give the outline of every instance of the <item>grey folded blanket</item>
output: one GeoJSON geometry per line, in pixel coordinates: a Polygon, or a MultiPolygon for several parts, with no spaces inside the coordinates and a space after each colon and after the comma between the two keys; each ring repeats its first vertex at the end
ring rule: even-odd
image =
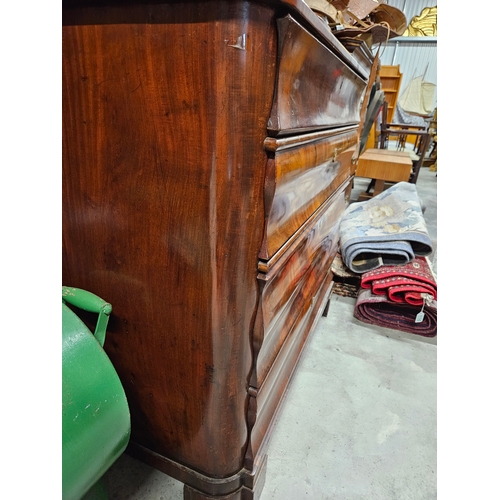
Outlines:
{"type": "Polygon", "coordinates": [[[406,182],[400,182],[367,201],[363,202],[352,203],[343,214],[340,223],[340,247],[343,260],[346,266],[354,272],[363,273],[377,268],[383,265],[405,264],[412,261],[416,255],[423,256],[430,255],[433,250],[423,215],[421,202],[417,192],[416,185],[406,182]]]}

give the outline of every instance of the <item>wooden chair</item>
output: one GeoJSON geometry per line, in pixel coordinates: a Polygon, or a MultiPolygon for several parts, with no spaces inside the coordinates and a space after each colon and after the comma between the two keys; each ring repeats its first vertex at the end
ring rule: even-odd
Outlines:
{"type": "Polygon", "coordinates": [[[362,201],[378,194],[385,188],[385,184],[403,181],[416,183],[429,143],[430,136],[425,127],[405,124],[387,123],[387,102],[384,102],[381,107],[382,114],[378,148],[367,149],[359,157],[356,175],[362,177],[368,177],[372,179],[366,191],[359,196],[358,201],[362,201]],[[391,150],[387,148],[390,135],[397,135],[399,144],[405,145],[408,134],[417,136],[413,153],[401,150],[391,150]],[[373,194],[370,193],[373,188],[373,194]]]}
{"type": "Polygon", "coordinates": [[[386,101],[384,101],[381,107],[381,119],[379,141],[379,148],[383,149],[387,149],[389,137],[389,135],[398,135],[398,149],[404,149],[409,135],[410,136],[416,135],[414,147],[415,152],[418,148],[421,136],[419,135],[421,131],[427,131],[427,127],[420,125],[388,123],[387,119],[388,115],[388,105],[386,101]]]}
{"type": "Polygon", "coordinates": [[[430,137],[426,126],[392,123],[387,123],[387,101],[382,104],[382,111],[381,126],[379,140],[379,149],[387,149],[388,141],[390,136],[398,136],[398,145],[404,148],[406,141],[408,135],[416,136],[414,150],[417,158],[413,159],[413,165],[411,174],[408,182],[412,183],[416,183],[422,165],[429,145],[430,137]]]}

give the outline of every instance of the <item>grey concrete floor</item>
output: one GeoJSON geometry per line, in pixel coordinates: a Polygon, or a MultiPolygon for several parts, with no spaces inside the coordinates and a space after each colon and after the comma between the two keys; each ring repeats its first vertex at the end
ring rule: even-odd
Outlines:
{"type": "MultiPolygon", "coordinates": [[[[363,323],[353,317],[355,299],[332,295],[328,316],[321,318],[303,353],[269,444],[266,482],[259,500],[431,500],[437,498],[437,390],[436,385],[437,341],[363,323]]],[[[109,499],[181,500],[183,484],[123,454],[105,475],[109,499]]],[[[436,208],[437,194],[437,174],[423,167],[416,187],[426,207],[424,215],[432,241],[437,245],[436,208]]],[[[351,198],[355,200],[360,191],[366,189],[369,180],[356,178],[351,198]]],[[[430,260],[436,273],[437,255],[436,248],[430,260]]]]}

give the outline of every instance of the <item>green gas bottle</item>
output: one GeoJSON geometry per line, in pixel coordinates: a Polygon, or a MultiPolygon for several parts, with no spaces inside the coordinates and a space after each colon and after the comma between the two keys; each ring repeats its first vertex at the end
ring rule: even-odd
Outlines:
{"type": "Polygon", "coordinates": [[[103,348],[108,320],[112,309],[111,305],[92,293],[78,288],[63,287],[62,292],[62,495],[63,500],[79,500],[87,494],[122,453],[128,445],[131,427],[129,407],[123,387],[111,361],[103,348]],[[94,335],[72,309],[68,305],[93,313],[98,314],[94,335]]]}

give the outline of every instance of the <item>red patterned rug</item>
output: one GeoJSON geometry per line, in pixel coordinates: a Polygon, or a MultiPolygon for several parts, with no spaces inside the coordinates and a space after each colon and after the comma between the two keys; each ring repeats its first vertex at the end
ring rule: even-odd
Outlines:
{"type": "Polygon", "coordinates": [[[435,337],[437,334],[437,302],[431,299],[421,307],[411,305],[405,302],[395,302],[388,299],[387,295],[374,295],[370,289],[361,289],[356,302],[354,311],[354,315],[357,319],[366,323],[378,326],[402,331],[427,337],[435,337]]]}
{"type": "Polygon", "coordinates": [[[437,300],[437,285],[427,260],[425,257],[416,257],[412,262],[402,265],[383,266],[363,274],[361,278],[361,288],[371,288],[373,295],[387,295],[388,299],[398,303],[406,303],[416,306],[421,306],[424,302],[424,294],[430,295],[434,301],[437,300]]]}

